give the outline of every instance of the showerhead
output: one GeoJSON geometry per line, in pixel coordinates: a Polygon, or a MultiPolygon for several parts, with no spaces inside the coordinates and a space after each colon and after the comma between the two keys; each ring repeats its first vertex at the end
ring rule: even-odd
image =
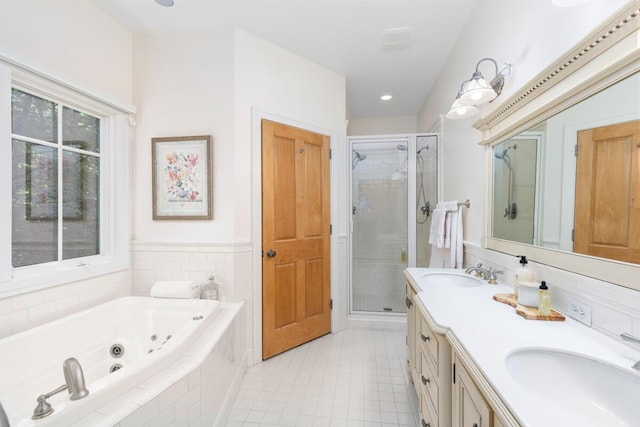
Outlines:
{"type": "Polygon", "coordinates": [[[358,161],[362,161],[362,160],[366,159],[367,155],[366,154],[362,154],[354,150],[353,152],[355,157],[358,161]]]}
{"type": "Polygon", "coordinates": [[[498,159],[504,159],[504,158],[507,153],[508,149],[505,149],[501,152],[497,152],[495,153],[495,157],[498,159]]]}

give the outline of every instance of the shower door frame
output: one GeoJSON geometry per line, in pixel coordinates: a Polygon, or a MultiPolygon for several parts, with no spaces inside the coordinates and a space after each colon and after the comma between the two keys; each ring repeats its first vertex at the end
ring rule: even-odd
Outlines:
{"type": "MultiPolygon", "coordinates": [[[[417,170],[417,141],[419,137],[435,137],[437,150],[436,157],[436,169],[440,169],[440,134],[431,132],[426,133],[406,134],[347,136],[347,147],[346,158],[350,160],[354,143],[383,143],[406,144],[407,148],[407,189],[408,193],[407,226],[407,268],[416,267],[417,253],[417,223],[416,194],[417,186],[416,182],[417,170]]],[[[351,209],[354,205],[353,194],[353,170],[351,162],[347,162],[348,198],[347,220],[348,228],[348,277],[347,290],[348,309],[347,316],[359,315],[388,316],[406,317],[406,313],[366,311],[353,311],[353,217],[351,209]]],[[[436,182],[436,195],[440,195],[440,184],[436,182]]],[[[436,178],[440,179],[439,172],[436,178]]],[[[436,207],[434,202],[432,209],[436,207]]]]}

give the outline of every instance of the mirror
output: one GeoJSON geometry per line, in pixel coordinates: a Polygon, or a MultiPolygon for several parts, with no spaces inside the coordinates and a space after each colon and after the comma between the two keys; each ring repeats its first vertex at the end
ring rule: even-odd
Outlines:
{"type": "Polygon", "coordinates": [[[486,156],[488,176],[484,248],[515,255],[525,255],[533,261],[640,291],[640,247],[627,249],[630,240],[640,238],[640,141],[632,142],[628,135],[639,132],[640,95],[640,14],[636,1],[630,3],[555,62],[473,125],[483,133],[483,144],[487,145],[486,156]]]}
{"type": "Polygon", "coordinates": [[[501,239],[632,263],[640,265],[640,73],[635,73],[520,133],[493,146],[493,194],[492,237],[501,239]]]}

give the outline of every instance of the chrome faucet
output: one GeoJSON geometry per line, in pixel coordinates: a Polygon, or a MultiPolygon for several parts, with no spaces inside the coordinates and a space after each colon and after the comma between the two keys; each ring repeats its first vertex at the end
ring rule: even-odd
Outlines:
{"type": "MultiPolygon", "coordinates": [[[[77,400],[87,396],[89,392],[86,387],[83,372],[79,362],[74,358],[68,358],[63,363],[63,371],[65,379],[65,384],[48,393],[41,395],[37,398],[38,403],[32,414],[32,419],[37,420],[51,415],[54,411],[53,407],[46,401],[50,397],[67,389],[70,395],[70,400],[77,400]]],[[[0,419],[0,427],[4,427],[1,423],[0,419]]]]}
{"type": "MultiPolygon", "coordinates": [[[[623,333],[619,336],[625,341],[631,342],[635,344],[640,344],[640,339],[637,338],[627,333],[623,333]]],[[[640,372],[640,361],[638,361],[631,367],[636,371],[640,372]]]]}
{"type": "Polygon", "coordinates": [[[70,396],[70,400],[78,400],[90,394],[85,385],[84,375],[80,363],[74,358],[67,358],[63,364],[63,369],[66,385],[70,396]]]}
{"type": "Polygon", "coordinates": [[[2,404],[0,402],[0,427],[10,427],[10,424],[8,420],[8,417],[6,413],[3,408],[2,404]]]}

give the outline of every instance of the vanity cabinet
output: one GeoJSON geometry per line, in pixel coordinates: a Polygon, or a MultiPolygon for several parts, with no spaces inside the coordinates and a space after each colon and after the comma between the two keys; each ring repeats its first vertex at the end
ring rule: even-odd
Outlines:
{"type": "Polygon", "coordinates": [[[407,307],[408,333],[407,338],[409,370],[419,399],[421,423],[421,427],[449,427],[451,423],[451,348],[446,338],[442,334],[435,331],[428,313],[416,295],[416,291],[411,285],[407,283],[407,307]]]}
{"type": "Polygon", "coordinates": [[[453,359],[454,373],[453,396],[452,408],[453,410],[453,427],[491,427],[493,415],[491,408],[456,354],[454,353],[453,359]]]}

